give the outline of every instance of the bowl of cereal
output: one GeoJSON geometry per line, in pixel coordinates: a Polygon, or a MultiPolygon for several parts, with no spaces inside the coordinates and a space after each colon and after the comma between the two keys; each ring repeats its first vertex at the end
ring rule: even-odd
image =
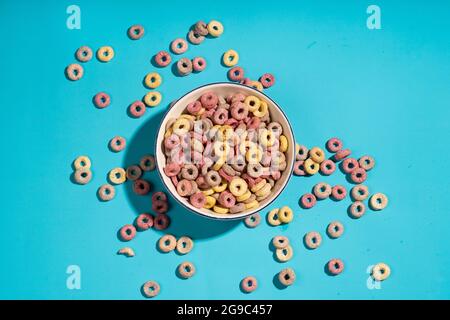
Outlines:
{"type": "Polygon", "coordinates": [[[265,94],[251,87],[239,84],[225,82],[205,85],[190,91],[173,103],[163,118],[157,134],[155,155],[159,174],[167,189],[182,206],[196,213],[209,218],[224,220],[242,219],[265,208],[278,197],[289,181],[292,171],[295,158],[295,142],[292,129],[286,116],[278,105],[265,94]]]}

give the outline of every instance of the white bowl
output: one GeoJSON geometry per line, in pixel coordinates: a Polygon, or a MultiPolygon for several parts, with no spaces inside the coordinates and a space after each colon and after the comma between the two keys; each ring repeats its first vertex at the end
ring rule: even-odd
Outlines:
{"type": "Polygon", "coordinates": [[[278,105],[273,100],[263,93],[253,88],[247,86],[234,83],[222,82],[224,83],[213,83],[199,87],[187,93],[176,101],[167,111],[160,125],[156,141],[156,161],[159,174],[166,187],[175,199],[184,207],[195,213],[212,219],[227,220],[241,219],[263,209],[276,199],[285,187],[292,173],[295,157],[295,141],[290,124],[286,116],[278,105]],[[199,209],[191,205],[188,200],[178,194],[176,188],[169,177],[166,176],[163,170],[166,164],[166,157],[162,149],[166,125],[167,121],[172,118],[176,118],[183,113],[185,113],[186,106],[191,102],[196,100],[207,91],[212,91],[220,95],[227,96],[232,93],[241,92],[246,95],[252,95],[267,102],[272,121],[278,122],[282,125],[283,133],[286,137],[288,141],[288,149],[286,153],[285,152],[287,165],[281,176],[272,189],[272,194],[260,203],[259,207],[235,214],[218,214],[208,209],[203,208],[199,209]]]}

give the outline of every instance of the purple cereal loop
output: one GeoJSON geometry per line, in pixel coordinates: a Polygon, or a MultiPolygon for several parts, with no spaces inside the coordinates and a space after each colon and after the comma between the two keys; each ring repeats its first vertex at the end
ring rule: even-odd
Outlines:
{"type": "Polygon", "coordinates": [[[167,195],[162,191],[157,191],[159,192],[154,192],[151,197],[152,201],[167,201],[167,195]]]}
{"type": "Polygon", "coordinates": [[[168,205],[167,201],[157,200],[153,201],[152,202],[152,210],[157,213],[162,214],[166,213],[168,210],[168,205]]]}
{"type": "Polygon", "coordinates": [[[236,204],[232,207],[229,209],[229,212],[233,214],[235,213],[239,213],[245,211],[246,208],[244,203],[238,203],[236,204]]]}
{"type": "Polygon", "coordinates": [[[201,35],[196,33],[194,30],[190,30],[188,33],[187,37],[190,43],[197,45],[201,43],[205,40],[205,37],[201,35]]]}
{"type": "Polygon", "coordinates": [[[170,218],[166,214],[162,214],[160,213],[159,215],[158,213],[154,219],[154,228],[157,230],[164,230],[168,228],[170,224],[170,218]]]}
{"type": "Polygon", "coordinates": [[[133,190],[136,194],[140,195],[144,195],[148,194],[151,188],[150,183],[147,181],[143,179],[138,179],[133,182],[133,190]]]}
{"type": "Polygon", "coordinates": [[[178,184],[176,188],[179,195],[183,197],[187,196],[188,195],[192,192],[192,186],[191,181],[184,179],[182,179],[182,180],[178,182],[178,184]]]}

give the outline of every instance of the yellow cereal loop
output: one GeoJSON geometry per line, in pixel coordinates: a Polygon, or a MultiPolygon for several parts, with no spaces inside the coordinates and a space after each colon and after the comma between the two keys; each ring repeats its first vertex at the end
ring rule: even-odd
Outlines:
{"type": "Polygon", "coordinates": [[[229,184],[229,189],[232,194],[236,197],[242,196],[243,195],[247,192],[248,188],[246,181],[241,178],[235,177],[237,178],[233,178],[229,184]]]}
{"type": "Polygon", "coordinates": [[[266,179],[262,179],[261,181],[254,185],[251,189],[251,191],[255,193],[257,192],[264,187],[267,183],[266,179]]]}
{"type": "Polygon", "coordinates": [[[147,74],[144,80],[145,85],[149,88],[153,89],[158,87],[160,86],[162,82],[162,78],[161,77],[158,73],[154,72],[147,74]]]}
{"type": "Polygon", "coordinates": [[[283,206],[279,211],[278,213],[279,219],[282,223],[288,223],[292,221],[294,216],[293,213],[292,209],[287,206],[283,206]]]}
{"type": "Polygon", "coordinates": [[[248,203],[245,203],[245,208],[248,209],[252,209],[258,207],[259,203],[256,199],[248,203]]]}
{"type": "Polygon", "coordinates": [[[108,177],[111,182],[115,184],[121,184],[125,182],[126,180],[126,172],[123,168],[117,167],[119,168],[115,168],[110,171],[108,177]]]}
{"type": "Polygon", "coordinates": [[[194,115],[182,114],[178,117],[181,118],[183,118],[188,120],[193,121],[196,119],[194,115]]]}
{"type": "Polygon", "coordinates": [[[231,126],[227,125],[223,125],[225,126],[220,126],[218,130],[218,137],[219,141],[226,141],[232,138],[234,133],[234,130],[231,126]]]}
{"type": "Polygon", "coordinates": [[[246,157],[246,161],[251,164],[259,163],[261,161],[263,154],[262,150],[261,149],[256,147],[257,148],[250,148],[247,152],[245,156],[246,157]]]}
{"type": "Polygon", "coordinates": [[[278,208],[271,210],[267,215],[267,220],[270,225],[274,226],[278,226],[282,223],[281,222],[278,215],[279,209],[278,208]]]}
{"type": "Polygon", "coordinates": [[[312,160],[313,159],[309,158],[305,160],[303,165],[306,172],[307,173],[311,175],[312,175],[316,174],[319,170],[320,169],[320,165],[312,160]]]}
{"type": "Polygon", "coordinates": [[[236,200],[239,202],[243,202],[249,199],[252,193],[248,190],[246,190],[248,191],[241,196],[237,197],[236,196],[236,200]]]}
{"type": "Polygon", "coordinates": [[[211,188],[209,189],[207,189],[202,191],[205,196],[210,196],[215,193],[213,189],[211,188]]]}
{"type": "Polygon", "coordinates": [[[244,142],[240,143],[239,148],[240,153],[244,155],[250,150],[256,150],[257,148],[257,144],[251,141],[242,141],[244,142]]]}
{"type": "Polygon", "coordinates": [[[184,118],[179,118],[179,119],[175,121],[172,128],[174,133],[181,137],[188,133],[190,129],[190,121],[184,118]]]}
{"type": "Polygon", "coordinates": [[[214,20],[212,20],[208,23],[207,28],[207,29],[210,35],[214,37],[218,37],[224,32],[224,28],[222,24],[218,21],[214,20]]]}
{"type": "Polygon", "coordinates": [[[262,188],[255,192],[255,195],[258,197],[263,197],[270,193],[271,191],[272,186],[268,183],[266,183],[262,188]]]}
{"type": "Polygon", "coordinates": [[[108,62],[114,58],[114,51],[112,47],[108,46],[101,46],[97,51],[97,58],[102,62],[108,62]]]}
{"type": "Polygon", "coordinates": [[[164,136],[166,138],[170,137],[172,135],[173,131],[172,127],[171,127],[167,129],[164,136]]]}
{"type": "Polygon", "coordinates": [[[218,193],[222,192],[226,190],[228,186],[227,182],[224,180],[217,186],[213,187],[213,190],[218,193]]]}
{"type": "Polygon", "coordinates": [[[310,149],[309,154],[310,158],[315,162],[319,164],[325,160],[325,154],[323,150],[321,148],[317,147],[314,147],[310,149]]]}
{"type": "Polygon", "coordinates": [[[82,168],[89,169],[91,168],[91,162],[88,156],[79,156],[74,160],[73,165],[76,171],[77,170],[82,168]]]}
{"type": "Polygon", "coordinates": [[[275,254],[279,262],[286,262],[290,260],[293,256],[293,250],[291,246],[289,244],[288,246],[284,248],[276,249],[275,254]]]}
{"type": "Polygon", "coordinates": [[[221,170],[220,169],[226,161],[226,157],[225,156],[221,156],[223,157],[218,158],[212,167],[213,170],[217,171],[221,170]]]}
{"type": "Polygon", "coordinates": [[[383,263],[377,263],[372,269],[372,270],[371,274],[374,279],[378,281],[383,281],[387,279],[390,275],[391,271],[389,266],[387,264],[383,263]]]}
{"type": "Polygon", "coordinates": [[[230,145],[226,142],[220,141],[215,141],[213,145],[214,154],[219,157],[225,157],[229,154],[231,149],[230,145]]]}
{"type": "Polygon", "coordinates": [[[257,81],[250,81],[249,86],[257,90],[262,92],[263,90],[263,84],[262,86],[261,82],[257,81]]]}
{"type": "Polygon", "coordinates": [[[269,147],[273,146],[276,140],[276,136],[272,130],[265,129],[261,129],[263,130],[260,130],[259,139],[260,143],[265,147],[269,147]]]}
{"type": "Polygon", "coordinates": [[[210,196],[206,196],[206,201],[204,207],[204,208],[209,209],[213,208],[216,203],[216,199],[214,197],[210,196]]]}
{"type": "Polygon", "coordinates": [[[280,134],[279,140],[280,144],[279,149],[279,151],[284,153],[285,152],[287,151],[288,147],[288,141],[286,137],[287,136],[281,135],[280,134]]]}
{"type": "Polygon", "coordinates": [[[220,214],[226,214],[230,211],[228,210],[230,209],[226,208],[216,205],[213,206],[213,211],[220,214]]]}
{"type": "Polygon", "coordinates": [[[162,99],[162,95],[157,91],[151,91],[146,94],[144,98],[144,102],[147,106],[152,107],[159,105],[162,99]]]}
{"type": "Polygon", "coordinates": [[[260,118],[265,116],[268,112],[268,105],[265,101],[261,101],[260,104],[259,108],[257,110],[253,111],[253,113],[255,116],[260,118]]]}
{"type": "Polygon", "coordinates": [[[245,98],[244,103],[247,105],[250,112],[253,112],[259,109],[261,102],[257,97],[253,96],[250,95],[245,98]]]}
{"type": "Polygon", "coordinates": [[[237,64],[239,60],[239,55],[236,51],[231,49],[231,50],[226,51],[223,55],[223,59],[222,60],[224,65],[228,67],[231,67],[237,64]]]}

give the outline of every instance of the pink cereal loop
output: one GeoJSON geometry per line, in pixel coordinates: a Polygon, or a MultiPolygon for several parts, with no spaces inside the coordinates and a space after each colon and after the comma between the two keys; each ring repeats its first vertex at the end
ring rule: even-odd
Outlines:
{"type": "Polygon", "coordinates": [[[164,169],[165,174],[169,177],[175,176],[180,172],[181,168],[177,163],[168,163],[164,169]]]}
{"type": "Polygon", "coordinates": [[[187,109],[188,112],[194,115],[197,115],[200,111],[202,109],[202,105],[199,101],[195,101],[190,103],[189,103],[186,109],[187,109]]]}
{"type": "Polygon", "coordinates": [[[268,88],[275,84],[275,79],[273,75],[269,73],[266,73],[262,75],[259,80],[263,86],[264,88],[268,88]]]}
{"type": "Polygon", "coordinates": [[[327,148],[329,152],[335,153],[342,149],[343,145],[343,144],[341,140],[335,137],[333,137],[328,140],[326,144],[326,148],[327,148]]]}
{"type": "Polygon", "coordinates": [[[94,102],[95,106],[101,109],[108,107],[110,105],[110,101],[111,101],[110,97],[107,93],[103,92],[99,92],[101,93],[97,93],[94,97],[94,102]]]}
{"type": "Polygon", "coordinates": [[[171,57],[169,53],[165,51],[161,51],[157,53],[154,58],[156,64],[161,67],[165,67],[169,65],[171,62],[171,57]]]}
{"type": "Polygon", "coordinates": [[[349,149],[342,149],[344,150],[340,150],[335,153],[334,158],[336,162],[339,161],[340,161],[347,157],[351,154],[351,150],[349,149]]]}
{"type": "Polygon", "coordinates": [[[353,172],[355,169],[359,168],[359,164],[357,160],[353,158],[345,158],[341,163],[342,169],[344,172],[345,173],[349,174],[353,172]]]}
{"type": "Polygon", "coordinates": [[[202,104],[202,106],[209,110],[217,106],[218,102],[218,98],[216,94],[213,92],[206,92],[201,96],[200,101],[202,104]]]}
{"type": "Polygon", "coordinates": [[[121,228],[119,232],[121,240],[125,241],[129,241],[133,239],[134,238],[136,234],[136,230],[134,226],[130,224],[127,224],[121,228]]]}
{"type": "Polygon", "coordinates": [[[201,208],[205,205],[206,201],[206,197],[203,192],[200,191],[195,193],[190,196],[189,200],[192,205],[197,208],[201,208]]]}
{"type": "Polygon", "coordinates": [[[327,159],[328,160],[324,160],[320,165],[320,170],[323,175],[330,175],[335,171],[336,167],[335,163],[331,160],[327,159]]]}
{"type": "Polygon", "coordinates": [[[153,226],[153,216],[147,213],[142,213],[136,218],[136,222],[135,223],[138,230],[142,231],[147,230],[153,226]]]}
{"type": "Polygon", "coordinates": [[[233,81],[237,82],[241,81],[244,77],[244,71],[241,67],[237,66],[230,69],[227,74],[230,81],[233,81]]]}
{"type": "Polygon", "coordinates": [[[192,62],[193,66],[193,70],[196,72],[200,72],[204,70],[205,69],[207,65],[206,60],[202,57],[195,57],[192,62]]]}
{"type": "Polygon", "coordinates": [[[316,198],[313,194],[309,193],[303,194],[300,200],[301,206],[306,209],[309,209],[313,207],[316,203],[316,198]]]}
{"type": "Polygon", "coordinates": [[[129,111],[131,115],[135,118],[138,118],[144,115],[146,111],[146,107],[144,103],[142,101],[138,100],[134,102],[129,106],[129,111]]]}
{"type": "Polygon", "coordinates": [[[344,199],[346,196],[347,192],[345,187],[340,185],[337,185],[332,188],[332,192],[331,194],[334,199],[339,201],[344,199]]]}

